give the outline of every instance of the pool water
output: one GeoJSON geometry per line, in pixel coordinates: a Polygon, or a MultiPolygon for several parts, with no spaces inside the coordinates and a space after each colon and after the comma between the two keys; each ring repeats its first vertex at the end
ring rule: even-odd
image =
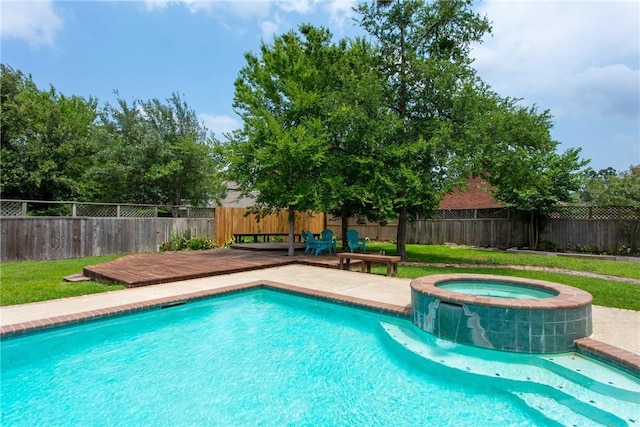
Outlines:
{"type": "Polygon", "coordinates": [[[575,355],[580,360],[578,373],[562,355],[562,361],[478,349],[442,342],[414,327],[410,321],[267,290],[254,291],[64,328],[2,341],[1,426],[67,425],[225,425],[469,425],[639,425],[640,401],[640,380],[575,355]]]}
{"type": "Polygon", "coordinates": [[[477,280],[479,281],[465,280],[456,280],[454,281],[444,282],[437,285],[438,288],[454,292],[462,293],[470,295],[491,297],[521,299],[534,299],[555,297],[557,293],[545,289],[523,286],[511,283],[505,283],[477,280]]]}

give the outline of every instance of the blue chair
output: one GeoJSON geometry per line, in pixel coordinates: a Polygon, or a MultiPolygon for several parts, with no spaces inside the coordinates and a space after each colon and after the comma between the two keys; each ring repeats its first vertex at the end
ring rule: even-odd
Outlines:
{"type": "MultiPolygon", "coordinates": [[[[304,253],[313,252],[316,257],[320,252],[328,250],[330,254],[333,247],[333,242],[331,242],[320,240],[316,240],[312,232],[308,231],[307,230],[305,242],[307,246],[304,253]]],[[[303,238],[305,234],[303,230],[303,238]]]]}
{"type": "Polygon", "coordinates": [[[331,246],[334,254],[337,253],[337,242],[332,231],[329,229],[325,229],[323,230],[322,230],[320,239],[324,242],[331,242],[331,246]]]}
{"type": "Polygon", "coordinates": [[[347,230],[347,239],[349,247],[350,252],[353,253],[356,248],[362,248],[363,252],[366,252],[366,244],[364,239],[359,239],[358,231],[353,229],[347,230]]]}
{"type": "Polygon", "coordinates": [[[308,236],[307,231],[303,230],[301,232],[301,236],[303,240],[304,243],[306,244],[305,253],[308,253],[312,250],[312,246],[309,241],[309,237],[308,236]]]}

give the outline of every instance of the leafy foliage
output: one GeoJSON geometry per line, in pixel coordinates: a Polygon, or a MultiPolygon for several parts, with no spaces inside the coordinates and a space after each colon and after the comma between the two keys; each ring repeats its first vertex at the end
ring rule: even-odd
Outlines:
{"type": "Polygon", "coordinates": [[[328,31],[305,25],[300,27],[300,33],[290,32],[275,38],[273,44],[262,43],[259,57],[251,53],[244,54],[248,65],[242,68],[235,82],[234,106],[245,122],[243,129],[230,135],[225,147],[229,163],[228,174],[231,180],[238,184],[240,192],[246,194],[257,194],[253,212],[259,216],[276,211],[285,210],[289,211],[290,235],[289,255],[293,255],[293,240],[295,211],[320,210],[324,199],[323,179],[328,162],[329,143],[324,121],[326,117],[326,95],[331,89],[332,76],[326,76],[323,71],[330,69],[336,53],[330,44],[331,36],[328,31]]]}
{"type": "Polygon", "coordinates": [[[66,200],[170,204],[176,205],[186,199],[197,205],[220,199],[224,191],[218,171],[219,165],[206,129],[197,119],[195,112],[175,93],[164,104],[156,99],[144,102],[136,100],[130,105],[120,98],[116,107],[107,105],[99,111],[97,100],[59,94],[52,86],[48,92],[38,89],[31,77],[0,64],[1,92],[1,157],[2,177],[0,188],[3,198],[57,201],[66,200]]]}
{"type": "Polygon", "coordinates": [[[88,174],[94,183],[94,198],[102,202],[113,201],[178,205],[186,199],[195,205],[205,204],[211,199],[220,199],[224,190],[218,170],[219,166],[214,154],[213,143],[207,136],[207,129],[198,121],[195,113],[175,92],[164,104],[156,99],[144,102],[135,100],[130,106],[125,100],[119,99],[118,106],[107,105],[101,113],[101,129],[97,136],[103,149],[97,154],[97,161],[88,174]]]}
{"type": "Polygon", "coordinates": [[[440,198],[465,178],[469,171],[464,163],[455,160],[461,145],[450,137],[455,129],[465,119],[457,117],[453,100],[469,93],[462,88],[471,88],[478,84],[469,55],[471,43],[478,42],[490,28],[488,21],[474,12],[469,1],[456,0],[427,3],[419,0],[410,0],[399,2],[378,2],[359,4],[356,9],[360,16],[360,24],[375,40],[381,60],[379,69],[386,87],[385,96],[389,110],[393,112],[401,124],[384,140],[388,145],[384,162],[388,182],[393,188],[392,204],[399,220],[397,242],[399,256],[406,257],[406,224],[409,217],[428,214],[437,208],[440,198]]]}
{"type": "Polygon", "coordinates": [[[585,171],[585,184],[578,193],[581,201],[592,205],[611,206],[631,206],[640,208],[640,169],[637,167],[618,173],[615,169],[611,168],[604,169],[597,172],[590,168],[585,171]]]}
{"type": "Polygon", "coordinates": [[[91,141],[97,115],[97,101],[92,98],[87,100],[76,96],[68,97],[56,91],[53,85],[48,92],[39,90],[31,77],[2,64],[0,68],[1,90],[1,112],[0,116],[1,138],[1,160],[2,177],[0,188],[3,198],[17,198],[39,200],[67,200],[85,197],[91,185],[82,179],[85,170],[89,167],[96,152],[96,148],[91,141]]]}

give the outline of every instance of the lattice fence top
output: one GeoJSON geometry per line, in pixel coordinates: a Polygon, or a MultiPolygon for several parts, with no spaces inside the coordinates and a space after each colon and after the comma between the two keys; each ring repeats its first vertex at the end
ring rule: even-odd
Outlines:
{"type": "Polygon", "coordinates": [[[214,218],[215,216],[215,208],[205,208],[193,207],[189,207],[188,212],[188,217],[191,218],[214,218]]]}
{"type": "Polygon", "coordinates": [[[0,200],[0,216],[5,217],[48,216],[93,217],[147,218],[164,217],[215,218],[215,208],[208,208],[184,206],[139,205],[131,204],[109,204],[74,202],[54,202],[7,200],[0,200]]]}
{"type": "Polygon", "coordinates": [[[439,210],[434,213],[434,215],[425,219],[442,220],[452,220],[495,219],[521,219],[526,218],[528,214],[524,212],[510,210],[503,208],[487,208],[485,209],[453,209],[439,210]]]}
{"type": "Polygon", "coordinates": [[[567,206],[556,212],[551,213],[550,216],[553,219],[591,219],[606,220],[610,219],[615,220],[640,220],[640,208],[628,206],[619,207],[615,206],[567,206]]]}
{"type": "Polygon", "coordinates": [[[14,217],[24,216],[22,202],[18,201],[2,201],[0,204],[0,216],[7,217],[11,217],[16,216],[14,217]]]}
{"type": "MultiPolygon", "coordinates": [[[[621,207],[611,206],[564,206],[560,207],[549,215],[551,219],[597,220],[640,220],[640,208],[628,206],[621,207]]],[[[523,211],[517,211],[504,208],[489,208],[487,209],[462,209],[440,210],[436,211],[432,217],[425,219],[444,220],[487,219],[521,219],[526,220],[529,216],[529,212],[523,211]]]]}

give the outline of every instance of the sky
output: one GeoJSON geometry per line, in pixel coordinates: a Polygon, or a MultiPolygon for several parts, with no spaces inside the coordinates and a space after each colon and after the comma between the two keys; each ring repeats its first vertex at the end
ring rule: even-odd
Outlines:
{"type": "MultiPolygon", "coordinates": [[[[0,58],[2,63],[31,76],[40,89],[47,89],[52,85],[62,94],[97,98],[101,106],[121,98],[129,101],[158,99],[165,101],[174,92],[179,93],[210,131],[222,140],[225,133],[242,126],[232,107],[234,92],[233,83],[244,64],[246,52],[257,53],[261,42],[271,43],[274,36],[296,29],[302,22],[329,28],[336,39],[365,35],[355,22],[354,0],[261,0],[209,1],[185,0],[106,1],[0,0],[0,58]]],[[[554,119],[553,138],[560,142],[558,151],[580,147],[582,158],[590,160],[590,167],[597,171],[609,167],[622,171],[640,163],[640,2],[633,0],[574,1],[568,0],[486,0],[474,2],[474,8],[492,22],[492,33],[472,49],[474,65],[480,77],[501,95],[522,99],[521,104],[550,111],[554,119]]]]}

